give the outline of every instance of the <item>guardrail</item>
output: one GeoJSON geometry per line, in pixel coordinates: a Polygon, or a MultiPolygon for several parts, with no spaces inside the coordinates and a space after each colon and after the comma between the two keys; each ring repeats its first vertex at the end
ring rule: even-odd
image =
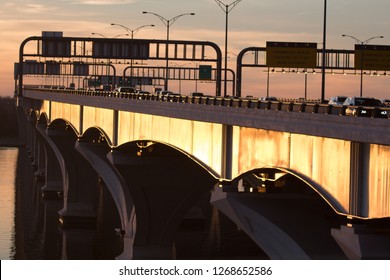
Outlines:
{"type": "Polygon", "coordinates": [[[55,93],[56,92],[86,96],[99,96],[103,98],[112,98],[135,99],[149,101],[185,103],[196,104],[201,105],[220,106],[242,108],[264,110],[282,111],[302,113],[308,113],[328,115],[333,115],[359,117],[365,117],[390,119],[390,107],[369,107],[355,106],[333,105],[312,102],[272,101],[266,101],[255,99],[232,97],[204,96],[182,96],[176,95],[160,96],[156,94],[148,93],[125,93],[110,91],[95,91],[59,89],[49,89],[33,87],[24,87],[25,90],[31,89],[31,90],[55,93]],[[348,108],[348,112],[353,111],[353,114],[346,113],[348,108]],[[371,112],[368,115],[367,111],[371,112]]]}

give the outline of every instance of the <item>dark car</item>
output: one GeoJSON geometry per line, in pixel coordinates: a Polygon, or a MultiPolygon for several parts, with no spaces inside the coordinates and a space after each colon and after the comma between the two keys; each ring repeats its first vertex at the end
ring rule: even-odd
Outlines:
{"type": "Polygon", "coordinates": [[[345,106],[349,106],[345,110],[345,115],[349,115],[367,117],[371,117],[388,118],[387,111],[380,108],[384,107],[383,103],[379,100],[374,98],[358,97],[348,97],[343,104],[345,106]]]}

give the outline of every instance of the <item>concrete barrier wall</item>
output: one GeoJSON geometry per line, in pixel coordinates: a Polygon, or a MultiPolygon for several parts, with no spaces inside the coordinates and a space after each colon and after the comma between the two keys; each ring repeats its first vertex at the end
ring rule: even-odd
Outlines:
{"type": "Polygon", "coordinates": [[[369,179],[368,200],[368,205],[369,213],[368,213],[370,217],[390,217],[390,146],[370,145],[369,179]]]}
{"type": "Polygon", "coordinates": [[[62,119],[66,120],[72,124],[79,133],[80,133],[80,106],[78,105],[69,104],[65,103],[51,102],[51,116],[49,116],[50,120],[52,121],[56,119],[62,119]]]}
{"type": "Polygon", "coordinates": [[[291,155],[290,168],[303,174],[310,178],[324,188],[331,196],[335,197],[344,209],[349,210],[350,188],[350,160],[351,154],[349,141],[295,134],[291,134],[291,155]]]}
{"type": "Polygon", "coordinates": [[[114,129],[113,123],[114,125],[114,114],[113,110],[100,108],[90,107],[85,106],[83,110],[83,125],[84,131],[91,127],[99,127],[104,130],[112,142],[113,139],[114,129]]]}

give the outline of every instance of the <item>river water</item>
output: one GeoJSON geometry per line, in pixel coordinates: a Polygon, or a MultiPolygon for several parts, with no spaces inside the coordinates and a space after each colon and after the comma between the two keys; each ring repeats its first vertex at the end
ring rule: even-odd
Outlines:
{"type": "MultiPolygon", "coordinates": [[[[62,209],[62,200],[42,199],[40,192],[41,183],[35,181],[31,163],[24,148],[0,148],[0,259],[48,260],[53,259],[101,259],[106,260],[115,259],[122,251],[122,240],[113,229],[120,224],[118,219],[113,219],[110,213],[101,214],[97,226],[93,228],[63,229],[58,224],[58,211],[62,209]]],[[[264,259],[268,258],[246,234],[215,208],[208,206],[206,219],[195,222],[182,223],[178,231],[176,242],[176,259],[264,259]]]]}
{"type": "Polygon", "coordinates": [[[14,244],[15,234],[14,218],[15,212],[15,182],[17,158],[18,154],[18,149],[14,148],[0,148],[0,220],[1,218],[0,227],[0,259],[4,260],[12,258],[15,253],[15,248],[14,244]]]}

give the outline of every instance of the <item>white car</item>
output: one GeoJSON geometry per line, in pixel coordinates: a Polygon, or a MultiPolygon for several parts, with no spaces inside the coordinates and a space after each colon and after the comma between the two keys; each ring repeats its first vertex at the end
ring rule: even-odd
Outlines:
{"type": "Polygon", "coordinates": [[[132,87],[119,87],[117,88],[113,91],[124,93],[134,93],[136,92],[134,88],[132,87]]]}
{"type": "Polygon", "coordinates": [[[347,96],[334,96],[330,98],[328,104],[331,105],[343,105],[344,102],[347,98],[347,96]]]}

